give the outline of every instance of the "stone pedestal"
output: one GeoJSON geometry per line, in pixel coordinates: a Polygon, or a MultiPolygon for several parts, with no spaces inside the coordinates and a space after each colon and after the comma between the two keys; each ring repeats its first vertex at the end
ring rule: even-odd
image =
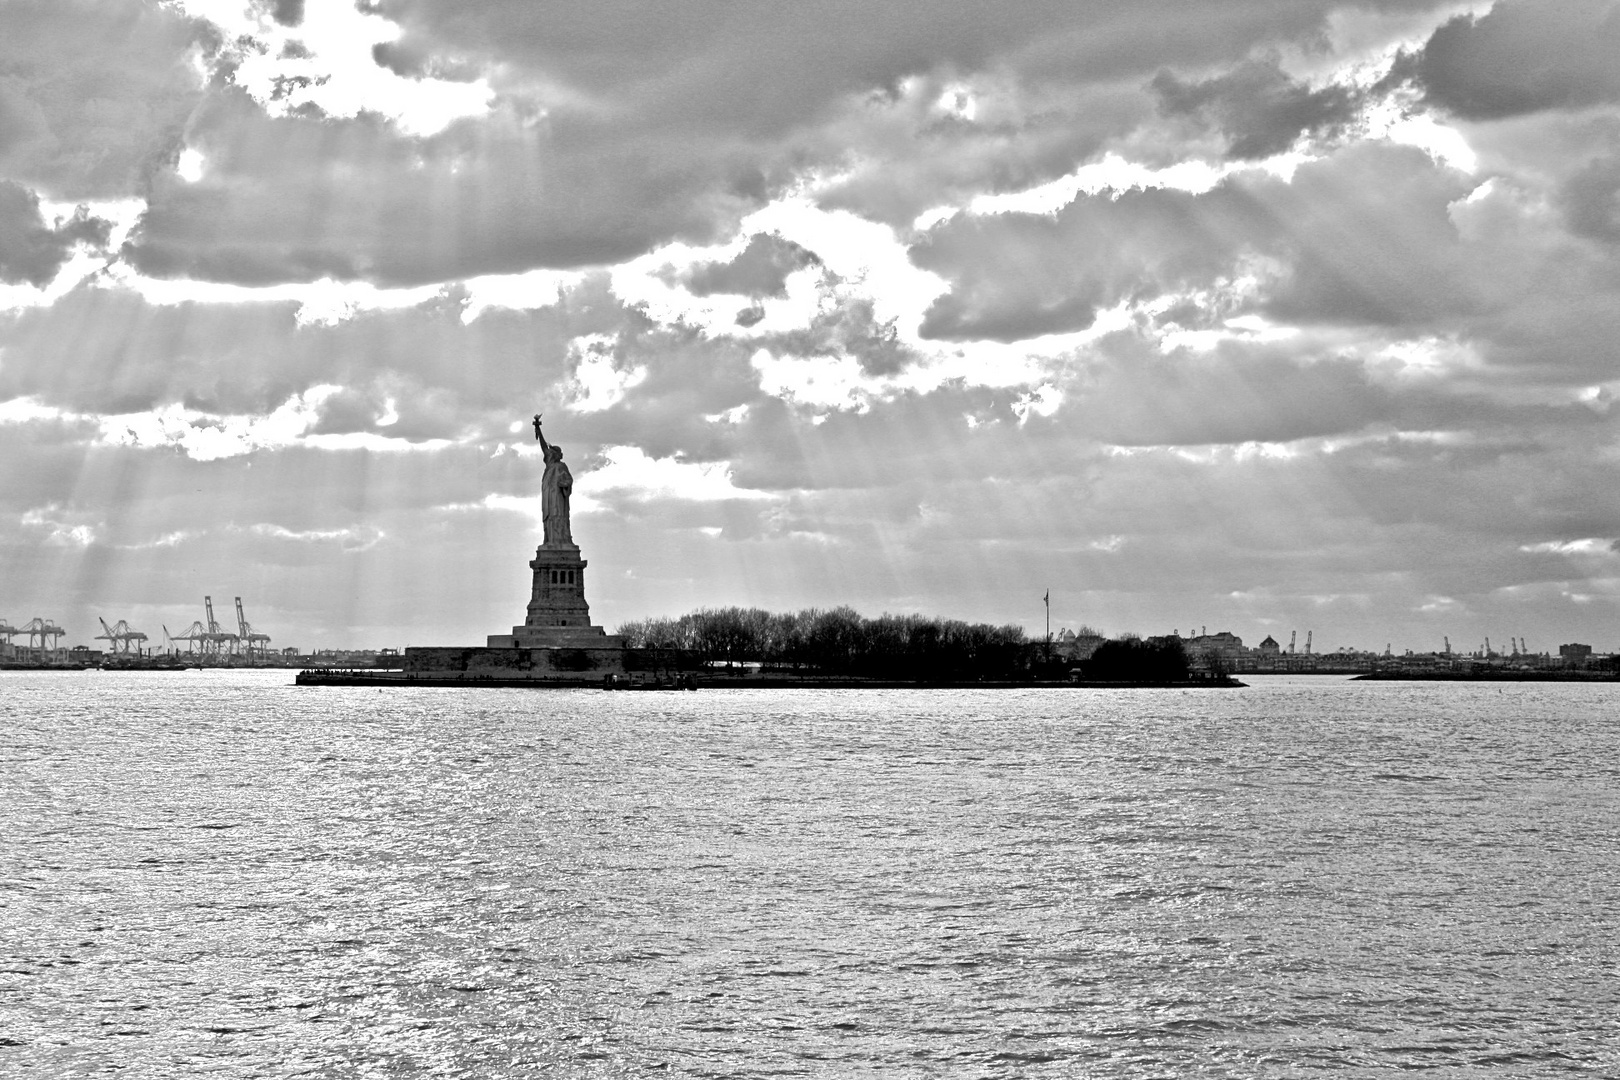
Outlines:
{"type": "Polygon", "coordinates": [[[576,544],[541,544],[529,565],[533,571],[533,584],[524,624],[514,627],[511,635],[491,635],[488,639],[488,648],[579,647],[614,647],[622,644],[621,639],[606,635],[603,627],[591,624],[589,608],[584,595],[584,572],[587,565],[576,544]]]}

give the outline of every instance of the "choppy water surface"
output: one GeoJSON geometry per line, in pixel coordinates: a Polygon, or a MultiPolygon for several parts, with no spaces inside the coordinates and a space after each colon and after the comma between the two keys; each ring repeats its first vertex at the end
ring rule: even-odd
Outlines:
{"type": "Polygon", "coordinates": [[[1617,688],[1563,685],[1406,685],[1295,678],[1237,691],[813,692],[627,693],[296,688],[283,673],[0,675],[0,1074],[152,1076],[1286,1076],[1425,1068],[1443,1075],[1614,1075],[1620,1066],[1617,688]]]}

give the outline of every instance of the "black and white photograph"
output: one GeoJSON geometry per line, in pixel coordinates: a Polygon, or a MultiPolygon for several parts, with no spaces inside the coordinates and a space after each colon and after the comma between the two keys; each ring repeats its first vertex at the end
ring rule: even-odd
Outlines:
{"type": "Polygon", "coordinates": [[[1620,0],[0,0],[0,1076],[152,1078],[896,1077],[943,1078],[1615,1077],[1620,1063],[1620,0]]]}

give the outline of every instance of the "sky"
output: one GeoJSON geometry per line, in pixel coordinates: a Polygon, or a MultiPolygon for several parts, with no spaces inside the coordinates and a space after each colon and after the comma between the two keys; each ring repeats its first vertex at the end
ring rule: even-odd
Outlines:
{"type": "Polygon", "coordinates": [[[1045,629],[1089,625],[1113,634],[1212,631],[1380,651],[1577,642],[1620,647],[1620,1],[1038,0],[993,4],[803,0],[792,5],[588,0],[4,0],[0,29],[0,618],[54,618],[81,645],[121,618],[156,641],[236,597],[275,649],[475,644],[522,621],[539,527],[537,411],[574,473],[573,519],[594,618],[602,625],[723,605],[919,613],[1045,629]]]}

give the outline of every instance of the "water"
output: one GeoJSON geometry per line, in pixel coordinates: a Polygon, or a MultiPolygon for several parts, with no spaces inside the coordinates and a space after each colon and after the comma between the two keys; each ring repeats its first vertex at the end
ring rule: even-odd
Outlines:
{"type": "Polygon", "coordinates": [[[287,673],[0,675],[0,1074],[23,1076],[227,1077],[822,1076],[949,1077],[1378,1075],[1411,1068],[1442,1076],[1615,1075],[1619,1046],[1616,686],[1353,683],[1331,678],[1273,679],[1242,691],[716,691],[691,694],[295,688],[287,673]]]}

